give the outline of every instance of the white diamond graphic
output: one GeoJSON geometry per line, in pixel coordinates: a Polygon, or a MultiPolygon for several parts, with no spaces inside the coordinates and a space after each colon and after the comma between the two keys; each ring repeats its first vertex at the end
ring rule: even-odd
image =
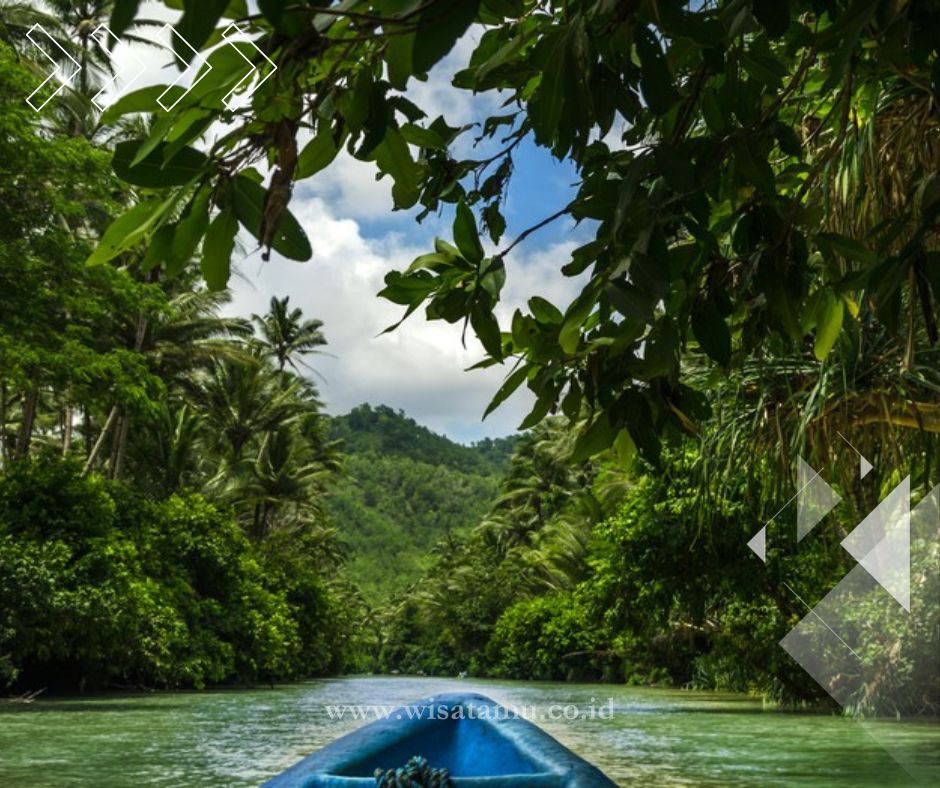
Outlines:
{"type": "Polygon", "coordinates": [[[805,462],[804,458],[798,457],[798,496],[797,535],[800,542],[842,499],[815,470],[805,462]]]}
{"type": "Polygon", "coordinates": [[[747,546],[760,558],[760,560],[766,563],[766,526],[764,526],[747,542],[747,546]]]}
{"type": "Polygon", "coordinates": [[[869,573],[884,588],[906,609],[910,611],[910,477],[908,476],[842,541],[842,545],[869,573]]]}

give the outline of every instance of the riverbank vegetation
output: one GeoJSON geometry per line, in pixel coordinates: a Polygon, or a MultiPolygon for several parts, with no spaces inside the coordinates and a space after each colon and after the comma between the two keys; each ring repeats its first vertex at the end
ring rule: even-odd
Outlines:
{"type": "MultiPolygon", "coordinates": [[[[215,28],[245,16],[245,32],[279,67],[269,80],[239,82],[231,48],[217,47],[197,91],[176,91],[170,112],[150,114],[164,86],[142,88],[99,114],[91,101],[110,61],[90,32],[107,19],[117,35],[139,30],[137,1],[56,5],[57,17],[18,3],[0,3],[0,654],[0,678],[11,685],[196,686],[225,681],[264,681],[352,669],[529,678],[656,682],[759,692],[786,703],[819,703],[825,695],[777,643],[853,565],[839,542],[908,475],[915,502],[931,493],[940,465],[940,239],[940,59],[937,10],[931,4],[867,0],[714,3],[498,0],[300,4],[183,3],[177,28],[196,50],[216,46],[215,28]],[[286,297],[273,299],[266,314],[234,317],[225,312],[234,260],[249,248],[301,262],[311,257],[316,227],[304,228],[288,207],[296,184],[325,170],[343,151],[387,176],[396,209],[453,215],[452,232],[403,270],[388,272],[381,295],[410,316],[459,324],[480,343],[483,367],[504,366],[508,375],[491,408],[526,387],[534,400],[520,437],[460,448],[381,405],[330,421],[309,371],[330,330],[286,297]],[[558,268],[571,280],[570,304],[525,297],[501,325],[499,303],[515,248],[547,224],[565,220],[578,229],[558,268]],[[540,147],[571,167],[575,183],[567,204],[507,239],[506,199],[525,146],[540,147]],[[473,54],[452,79],[453,91],[498,96],[502,110],[461,128],[426,116],[415,89],[464,35],[473,37],[473,54]],[[38,82],[24,33],[40,17],[86,65],[80,80],[40,114],[22,102],[38,82]],[[791,510],[779,513],[795,489],[799,456],[824,475],[843,501],[822,526],[797,546],[791,510]],[[768,520],[766,566],[746,545],[768,520]],[[253,84],[259,89],[236,111],[221,97],[253,84]],[[859,452],[873,467],[860,478],[859,452]]],[[[875,674],[851,702],[866,713],[937,714],[940,704],[931,665],[940,610],[929,604],[898,627],[859,612],[858,626],[879,633],[875,674]]],[[[911,575],[915,593],[936,599],[936,549],[917,552],[911,575]]]]}
{"type": "Polygon", "coordinates": [[[105,226],[123,198],[99,138],[76,133],[66,116],[40,119],[23,101],[34,76],[9,46],[0,45],[0,299],[0,682],[24,687],[131,686],[198,686],[232,680],[256,681],[338,671],[348,664],[349,607],[339,570],[344,549],[324,514],[324,492],[340,463],[313,384],[294,370],[301,359],[325,343],[320,328],[283,299],[272,301],[269,313],[240,320],[220,315],[227,296],[209,292],[191,276],[158,277],[136,256],[119,265],[88,260],[105,226]]]}

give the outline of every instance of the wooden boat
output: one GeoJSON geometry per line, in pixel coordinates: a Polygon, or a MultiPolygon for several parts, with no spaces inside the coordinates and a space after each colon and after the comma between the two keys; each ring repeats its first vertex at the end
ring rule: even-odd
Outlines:
{"type": "Polygon", "coordinates": [[[609,788],[615,785],[598,769],[573,753],[535,725],[511,713],[487,697],[474,694],[451,694],[434,697],[400,709],[339,739],[304,759],[280,775],[267,782],[263,788],[350,788],[376,785],[376,769],[393,770],[403,766],[415,756],[421,756],[435,769],[447,769],[454,788],[609,788]]]}

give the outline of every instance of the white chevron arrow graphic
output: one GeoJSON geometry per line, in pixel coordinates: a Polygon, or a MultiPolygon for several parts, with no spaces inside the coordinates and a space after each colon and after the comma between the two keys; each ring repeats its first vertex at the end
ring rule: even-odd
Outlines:
{"type": "Polygon", "coordinates": [[[34,111],[39,112],[64,89],[69,86],[81,70],[81,64],[66,51],[40,24],[36,23],[26,34],[28,39],[36,46],[54,67],[52,72],[25,100],[34,111]],[[33,100],[52,80],[56,80],[60,83],[58,88],[37,107],[33,100]],[[40,33],[45,37],[46,43],[56,50],[65,58],[67,62],[60,62],[42,46],[35,36],[40,33]]]}
{"type": "Polygon", "coordinates": [[[172,43],[173,36],[178,39],[193,53],[192,63],[188,63],[176,52],[176,48],[172,47],[175,56],[185,70],[157,97],[157,103],[166,111],[170,111],[211,71],[212,67],[202,55],[182,36],[172,27],[168,24],[164,27],[164,31],[169,31],[172,43]],[[185,91],[181,94],[171,103],[167,104],[167,96],[173,88],[179,86],[193,69],[196,69],[196,77],[193,82],[189,84],[185,91]]]}
{"type": "MultiPolygon", "coordinates": [[[[223,103],[231,110],[236,109],[235,94],[248,82],[253,79],[259,69],[245,53],[236,45],[235,49],[251,68],[236,84],[223,99],[223,103]]],[[[240,97],[240,101],[245,102],[251,99],[256,90],[277,70],[276,64],[252,41],[245,39],[239,39],[248,44],[272,67],[270,71],[252,88],[245,94],[240,97]]],[[[231,45],[236,43],[236,36],[244,32],[247,26],[236,23],[232,23],[222,34],[223,39],[231,45]]]]}
{"type": "MultiPolygon", "coordinates": [[[[109,104],[113,103],[135,83],[146,72],[146,65],[130,48],[127,53],[134,62],[128,67],[112,76],[91,99],[93,103],[99,111],[103,111],[109,104]],[[124,81],[119,90],[111,96],[110,102],[104,99],[104,94],[127,74],[132,74],[129,80],[124,81]]],[[[112,54],[116,46],[120,43],[120,39],[105,25],[101,23],[91,35],[96,40],[108,56],[110,61],[114,62],[112,54]]]]}

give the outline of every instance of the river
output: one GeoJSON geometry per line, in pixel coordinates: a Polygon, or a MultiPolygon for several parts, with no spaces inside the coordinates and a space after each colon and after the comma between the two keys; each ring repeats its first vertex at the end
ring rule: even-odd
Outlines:
{"type": "Polygon", "coordinates": [[[30,705],[0,704],[0,786],[12,788],[66,787],[125,788],[132,786],[256,786],[311,751],[364,723],[345,714],[343,719],[331,719],[327,705],[399,705],[442,692],[475,691],[536,714],[536,723],[624,786],[829,786],[940,785],[940,725],[888,722],[860,723],[836,716],[763,710],[760,701],[737,695],[617,686],[398,677],[351,677],[278,686],[270,689],[115,695],[39,700],[30,705]],[[579,708],[585,719],[547,719],[548,715],[563,716],[566,707],[579,708]],[[591,705],[603,713],[590,717],[591,705]]]}

